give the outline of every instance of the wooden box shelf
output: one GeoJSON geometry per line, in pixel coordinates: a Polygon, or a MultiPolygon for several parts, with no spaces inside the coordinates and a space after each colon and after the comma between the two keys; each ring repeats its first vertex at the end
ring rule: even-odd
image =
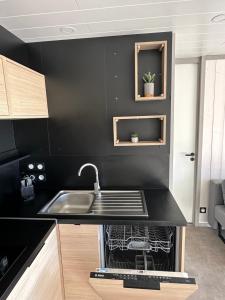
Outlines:
{"type": "Polygon", "coordinates": [[[135,101],[141,101],[162,100],[166,100],[166,92],[167,86],[166,88],[167,76],[167,41],[155,41],[153,42],[143,42],[135,43],[135,101]],[[155,88],[155,96],[148,97],[144,97],[144,93],[143,89],[144,85],[142,78],[145,72],[156,73],[155,88]]]}
{"type": "Polygon", "coordinates": [[[114,146],[143,146],[166,145],[166,115],[149,115],[147,116],[121,116],[113,117],[113,126],[114,146]],[[137,131],[140,137],[140,142],[134,143],[130,141],[130,137],[131,133],[137,131]],[[120,125],[124,125],[121,128],[120,125]],[[141,131],[143,128],[143,132],[141,131]]]}

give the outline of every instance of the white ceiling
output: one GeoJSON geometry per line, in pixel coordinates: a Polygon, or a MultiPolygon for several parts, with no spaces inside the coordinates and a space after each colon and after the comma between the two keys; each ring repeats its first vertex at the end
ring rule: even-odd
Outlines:
{"type": "Polygon", "coordinates": [[[40,0],[36,1],[28,0],[0,0],[0,24],[26,42],[46,41],[55,40],[117,35],[172,31],[176,33],[176,57],[193,57],[212,54],[225,54],[225,22],[217,23],[212,23],[211,19],[216,15],[225,13],[225,0],[40,0]],[[73,27],[74,33],[62,33],[62,27],[73,27]]]}

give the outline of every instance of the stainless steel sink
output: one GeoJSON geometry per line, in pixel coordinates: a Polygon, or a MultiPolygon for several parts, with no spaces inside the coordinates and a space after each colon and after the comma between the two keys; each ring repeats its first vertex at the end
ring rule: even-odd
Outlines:
{"type": "Polygon", "coordinates": [[[101,198],[97,197],[94,193],[94,191],[81,191],[75,190],[69,191],[61,191],[38,213],[45,214],[68,214],[89,215],[116,216],[148,216],[148,213],[145,201],[144,192],[139,190],[123,191],[114,191],[116,190],[108,191],[101,191],[101,198]]]}
{"type": "Polygon", "coordinates": [[[95,197],[93,192],[91,191],[60,191],[40,212],[40,213],[51,214],[85,214],[89,213],[91,207],[95,197]]]}

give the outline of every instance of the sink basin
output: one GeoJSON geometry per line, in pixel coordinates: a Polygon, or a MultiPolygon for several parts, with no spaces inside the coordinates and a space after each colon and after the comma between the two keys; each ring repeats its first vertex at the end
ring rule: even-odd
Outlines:
{"type": "Polygon", "coordinates": [[[94,192],[89,190],[84,191],[76,190],[68,190],[66,191],[61,191],[44,207],[40,210],[39,214],[53,214],[90,215],[113,216],[126,216],[133,217],[135,216],[144,217],[148,216],[148,213],[145,201],[144,192],[140,190],[123,191],[114,191],[116,190],[107,191],[105,190],[101,191],[101,198],[96,198],[94,192]]]}
{"type": "Polygon", "coordinates": [[[91,191],[61,191],[39,212],[41,213],[54,214],[86,214],[89,212],[95,197],[93,192],[91,191]]]}

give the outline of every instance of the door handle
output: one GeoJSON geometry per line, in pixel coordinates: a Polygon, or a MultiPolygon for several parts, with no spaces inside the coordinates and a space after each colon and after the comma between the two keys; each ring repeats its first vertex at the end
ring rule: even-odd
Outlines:
{"type": "Polygon", "coordinates": [[[189,153],[185,154],[185,156],[189,156],[190,157],[195,156],[195,153],[191,152],[193,153],[189,153]]]}
{"type": "Polygon", "coordinates": [[[190,161],[194,161],[195,159],[195,153],[193,152],[189,153],[186,153],[185,156],[190,157],[190,161]]]}

